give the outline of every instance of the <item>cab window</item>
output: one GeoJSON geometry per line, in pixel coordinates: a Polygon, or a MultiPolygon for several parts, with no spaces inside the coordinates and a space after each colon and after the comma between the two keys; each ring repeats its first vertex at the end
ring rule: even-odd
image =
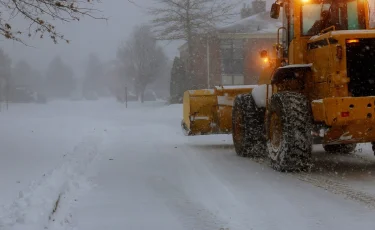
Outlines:
{"type": "Polygon", "coordinates": [[[302,5],[302,11],[301,9],[302,17],[302,35],[309,36],[316,35],[324,29],[334,26],[336,30],[352,30],[365,29],[364,7],[362,0],[357,0],[339,1],[331,0],[329,1],[320,2],[318,1],[311,1],[306,3],[302,5]]]}

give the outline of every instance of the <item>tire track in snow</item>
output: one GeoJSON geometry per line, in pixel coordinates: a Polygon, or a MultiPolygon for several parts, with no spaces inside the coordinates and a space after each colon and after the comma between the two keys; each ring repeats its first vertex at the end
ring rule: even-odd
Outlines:
{"type": "Polygon", "coordinates": [[[248,207],[243,205],[242,201],[237,199],[229,187],[218,178],[216,173],[209,169],[209,164],[214,164],[218,161],[207,161],[206,157],[203,156],[199,148],[189,145],[180,146],[180,153],[184,163],[191,172],[185,178],[187,185],[192,186],[192,189],[185,188],[195,194],[191,197],[197,197],[197,201],[199,201],[201,206],[203,206],[211,212],[215,212],[215,216],[221,220],[225,225],[221,226],[222,230],[228,228],[232,230],[239,229],[252,229],[255,221],[249,218],[248,207]],[[221,198],[225,196],[225,200],[221,198]]]}
{"type": "MultiPolygon", "coordinates": [[[[192,193],[191,186],[195,186],[186,181],[188,179],[190,172],[191,168],[186,166],[187,160],[181,147],[175,150],[180,154],[180,158],[173,158],[177,161],[169,170],[177,170],[175,178],[165,174],[164,171],[156,173],[148,179],[148,183],[155,192],[154,194],[158,197],[171,212],[181,224],[182,228],[187,230],[194,229],[207,230],[220,229],[228,226],[228,222],[224,221],[218,216],[198,200],[195,197],[192,193]],[[182,175],[178,169],[181,168],[182,175]]],[[[159,145],[154,145],[154,148],[159,152],[165,152],[165,149],[159,145]]],[[[163,167],[163,163],[158,167],[163,167]]]]}
{"type": "MultiPolygon", "coordinates": [[[[357,202],[363,204],[368,208],[375,209],[375,195],[356,189],[346,183],[340,182],[337,180],[332,179],[326,176],[319,175],[311,173],[300,172],[298,173],[285,173],[285,175],[290,175],[295,178],[299,180],[303,181],[317,187],[322,188],[332,193],[346,197],[346,198],[357,202]]],[[[259,158],[254,158],[250,159],[261,165],[266,165],[271,168],[269,159],[259,158]]]]}
{"type": "Polygon", "coordinates": [[[152,186],[159,196],[163,198],[166,205],[177,218],[181,223],[184,229],[197,229],[202,230],[225,229],[223,228],[229,224],[223,221],[212,212],[204,207],[203,205],[192,200],[181,190],[169,183],[165,179],[161,178],[156,180],[151,181],[152,186]]]}
{"type": "Polygon", "coordinates": [[[313,175],[306,173],[298,173],[300,174],[293,175],[300,180],[307,182],[317,187],[319,187],[336,194],[344,195],[346,198],[365,204],[369,208],[375,209],[375,196],[360,190],[355,189],[345,183],[342,183],[338,181],[332,180],[324,176],[313,175]]]}
{"type": "Polygon", "coordinates": [[[0,207],[0,230],[16,229],[20,230],[61,229],[66,229],[73,226],[73,219],[69,209],[76,203],[78,197],[93,186],[85,174],[92,161],[96,158],[98,145],[102,138],[95,136],[89,136],[77,145],[70,154],[64,156],[64,163],[59,167],[45,174],[39,181],[34,181],[26,190],[19,192],[19,198],[14,201],[9,206],[0,207]]]}

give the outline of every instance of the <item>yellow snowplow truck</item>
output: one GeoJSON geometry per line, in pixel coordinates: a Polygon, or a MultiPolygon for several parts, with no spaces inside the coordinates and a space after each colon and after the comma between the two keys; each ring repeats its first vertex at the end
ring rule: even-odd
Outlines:
{"type": "Polygon", "coordinates": [[[326,152],[349,153],[354,151],[357,143],[375,142],[375,31],[369,29],[369,8],[367,0],[280,0],[273,3],[270,13],[271,18],[283,17],[283,26],[277,31],[280,36],[271,54],[261,50],[259,57],[270,63],[262,73],[257,86],[226,87],[218,87],[212,89],[189,91],[184,93],[182,126],[187,135],[226,133],[232,133],[236,153],[241,156],[253,157],[265,154],[270,158],[272,167],[280,171],[304,170],[309,164],[313,144],[322,144],[326,152]]]}

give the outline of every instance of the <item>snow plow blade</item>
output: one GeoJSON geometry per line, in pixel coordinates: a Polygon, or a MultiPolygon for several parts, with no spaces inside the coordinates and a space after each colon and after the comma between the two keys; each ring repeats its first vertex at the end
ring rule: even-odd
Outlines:
{"type": "Polygon", "coordinates": [[[183,119],[181,124],[184,134],[188,136],[199,135],[224,134],[230,134],[232,131],[232,112],[233,102],[236,96],[240,94],[246,94],[251,92],[255,85],[240,85],[238,86],[217,86],[212,89],[189,90],[184,92],[183,103],[183,119]]]}

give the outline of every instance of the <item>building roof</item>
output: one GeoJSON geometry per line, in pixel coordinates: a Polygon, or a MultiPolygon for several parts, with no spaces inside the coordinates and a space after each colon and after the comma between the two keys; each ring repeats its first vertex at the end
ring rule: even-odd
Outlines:
{"type": "MultiPolygon", "coordinates": [[[[228,38],[275,38],[277,33],[278,28],[282,27],[281,14],[279,19],[274,19],[270,17],[270,11],[265,11],[240,20],[228,25],[216,27],[216,33],[219,38],[227,39],[228,38]]],[[[187,50],[187,43],[185,43],[178,48],[179,52],[187,50]]]]}
{"type": "Polygon", "coordinates": [[[251,33],[262,34],[277,33],[277,29],[282,26],[282,24],[281,19],[273,19],[270,17],[270,13],[271,12],[267,11],[265,12],[259,13],[243,19],[229,25],[223,26],[217,28],[217,32],[222,33],[251,33]]]}

